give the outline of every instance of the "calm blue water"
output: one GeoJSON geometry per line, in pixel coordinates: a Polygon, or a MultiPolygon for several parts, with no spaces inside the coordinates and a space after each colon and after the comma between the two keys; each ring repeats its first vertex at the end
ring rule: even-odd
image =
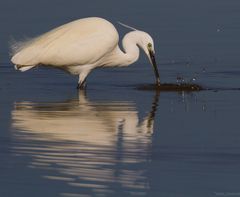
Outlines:
{"type": "Polygon", "coordinates": [[[15,197],[19,196],[30,197],[53,197],[57,196],[72,197],[99,196],[138,196],[189,197],[240,196],[240,135],[239,131],[240,99],[240,60],[239,56],[240,46],[240,2],[233,0],[192,1],[188,0],[154,1],[61,1],[19,1],[13,0],[0,3],[0,149],[0,197],[15,197]],[[88,77],[88,90],[84,92],[75,90],[77,79],[58,70],[39,68],[23,73],[15,71],[9,60],[8,42],[12,38],[21,39],[38,35],[68,21],[88,16],[100,16],[108,19],[115,24],[121,37],[128,31],[115,23],[120,21],[147,31],[154,37],[158,64],[163,82],[176,83],[180,77],[186,82],[198,83],[212,90],[188,93],[143,91],[135,89],[140,85],[153,83],[153,71],[143,54],[138,62],[127,68],[96,70],[88,77]]]}

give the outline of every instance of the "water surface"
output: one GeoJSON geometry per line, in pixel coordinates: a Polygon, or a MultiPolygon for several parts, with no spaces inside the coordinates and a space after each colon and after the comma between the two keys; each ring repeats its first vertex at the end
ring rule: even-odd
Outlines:
{"type": "MultiPolygon", "coordinates": [[[[45,196],[49,197],[62,196],[72,197],[87,196],[196,196],[240,196],[240,140],[239,125],[240,101],[239,34],[240,6],[238,1],[217,0],[196,2],[187,0],[179,1],[108,1],[20,1],[13,0],[0,3],[0,19],[2,27],[0,31],[0,154],[0,196],[12,197],[19,196],[45,196]],[[211,89],[197,92],[167,92],[143,91],[136,88],[140,86],[154,83],[153,73],[147,59],[143,57],[136,63],[128,68],[100,70],[95,71],[89,76],[87,92],[75,90],[77,79],[58,70],[39,68],[23,73],[15,71],[9,60],[8,42],[11,37],[18,39],[37,35],[66,22],[88,16],[102,16],[113,22],[120,21],[149,32],[154,38],[161,78],[164,83],[195,83],[211,89]]],[[[121,37],[128,31],[117,25],[121,37]]]]}

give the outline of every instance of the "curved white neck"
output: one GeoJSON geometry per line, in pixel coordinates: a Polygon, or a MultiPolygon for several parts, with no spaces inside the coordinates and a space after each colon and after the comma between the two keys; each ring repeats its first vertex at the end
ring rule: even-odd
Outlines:
{"type": "Polygon", "coordinates": [[[123,51],[120,49],[118,45],[116,47],[104,60],[102,63],[103,65],[108,66],[127,66],[137,61],[138,60],[140,51],[139,50],[139,46],[141,46],[140,39],[141,38],[138,31],[133,31],[128,33],[124,36],[124,37],[122,41],[123,51]]]}
{"type": "Polygon", "coordinates": [[[139,57],[139,47],[137,46],[139,39],[139,38],[136,32],[134,31],[132,32],[130,32],[125,35],[122,41],[122,45],[125,53],[123,53],[122,60],[122,65],[129,65],[137,61],[139,57]]]}
{"type": "Polygon", "coordinates": [[[139,56],[139,48],[137,45],[139,37],[140,36],[137,36],[135,31],[133,31],[128,33],[124,36],[124,37],[122,41],[123,51],[117,45],[116,47],[112,53],[110,54],[109,55],[104,62],[104,65],[113,66],[127,66],[133,63],[138,60],[139,56]]]}

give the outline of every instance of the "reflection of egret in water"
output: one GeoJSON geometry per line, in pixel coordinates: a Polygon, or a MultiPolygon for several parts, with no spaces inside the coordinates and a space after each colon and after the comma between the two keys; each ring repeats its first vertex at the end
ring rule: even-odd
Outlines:
{"type": "Polygon", "coordinates": [[[156,95],[151,109],[148,115],[139,123],[138,113],[133,103],[129,102],[91,102],[87,100],[82,93],[78,99],[57,103],[44,103],[22,102],[16,103],[16,106],[12,113],[13,125],[15,129],[14,137],[18,142],[15,147],[15,153],[32,156],[31,168],[41,168],[55,172],[53,176],[48,175],[44,178],[64,181],[72,187],[77,187],[88,193],[91,192],[99,192],[103,194],[113,194],[118,189],[125,193],[143,194],[148,187],[148,181],[146,175],[146,170],[143,164],[148,162],[149,147],[151,146],[151,138],[153,130],[154,117],[157,106],[158,99],[158,95],[156,95]]]}

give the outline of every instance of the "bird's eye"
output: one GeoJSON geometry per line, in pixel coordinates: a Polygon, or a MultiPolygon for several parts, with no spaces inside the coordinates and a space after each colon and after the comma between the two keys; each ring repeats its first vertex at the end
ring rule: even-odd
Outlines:
{"type": "Polygon", "coordinates": [[[151,43],[147,43],[149,44],[147,45],[148,49],[152,49],[152,44],[151,43]]]}

